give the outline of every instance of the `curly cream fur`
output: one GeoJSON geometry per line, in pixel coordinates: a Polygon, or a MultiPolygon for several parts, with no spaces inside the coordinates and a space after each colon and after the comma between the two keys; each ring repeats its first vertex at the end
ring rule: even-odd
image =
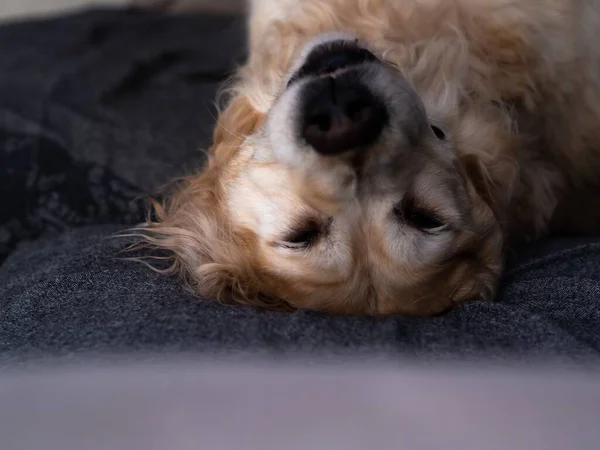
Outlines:
{"type": "MultiPolygon", "coordinates": [[[[209,161],[203,172],[187,178],[165,205],[156,205],[157,219],[138,228],[142,241],[172,253],[173,263],[168,273],[182,275],[191,289],[202,296],[272,308],[303,307],[345,313],[386,314],[433,314],[455,304],[476,298],[492,298],[501,272],[503,253],[509,245],[537,238],[557,228],[569,231],[597,231],[600,227],[600,213],[587,214],[585,208],[594,208],[600,170],[600,52],[594,40],[600,29],[597,1],[553,0],[398,0],[253,0],[250,6],[249,36],[250,56],[229,90],[231,101],[219,117],[209,161]],[[371,236],[348,243],[353,267],[346,273],[332,275],[330,281],[316,270],[300,270],[292,276],[282,273],[275,262],[268,258],[251,226],[240,226],[226,206],[229,186],[243,174],[248,160],[239,150],[242,143],[260,129],[275,99],[281,94],[285,77],[307,41],[327,31],[352,32],[388,64],[398,69],[418,92],[432,120],[443,123],[452,136],[454,149],[472,202],[473,228],[457,237],[451,258],[426,269],[395,268],[415,280],[400,289],[379,273],[387,263],[381,251],[374,261],[363,260],[361,246],[378,246],[377,237],[371,236]]],[[[298,185],[302,195],[318,199],[319,192],[298,185]]]]}

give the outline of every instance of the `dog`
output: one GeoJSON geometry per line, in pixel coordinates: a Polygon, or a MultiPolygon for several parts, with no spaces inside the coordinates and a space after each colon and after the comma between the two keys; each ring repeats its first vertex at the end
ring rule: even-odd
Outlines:
{"type": "Polygon", "coordinates": [[[154,202],[154,218],[136,229],[142,244],[168,252],[171,262],[165,273],[179,276],[193,293],[225,302],[280,310],[309,309],[336,314],[429,316],[440,314],[467,301],[494,299],[508,250],[552,232],[596,232],[600,227],[600,212],[596,206],[600,169],[600,49],[593,38],[600,29],[600,15],[596,1],[552,0],[254,0],[249,2],[248,58],[226,90],[229,100],[219,115],[205,169],[184,179],[163,202],[154,202]]]}

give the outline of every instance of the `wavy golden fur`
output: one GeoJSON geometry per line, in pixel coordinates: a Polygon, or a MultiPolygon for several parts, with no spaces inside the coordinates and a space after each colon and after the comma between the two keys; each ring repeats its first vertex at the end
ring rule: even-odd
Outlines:
{"type": "Polygon", "coordinates": [[[307,308],[339,313],[431,315],[468,300],[493,298],[501,272],[504,254],[509,246],[540,237],[556,228],[569,231],[597,231],[600,219],[594,193],[600,179],[600,51],[594,40],[600,29],[595,1],[557,0],[252,0],[249,13],[249,59],[235,79],[227,107],[220,114],[206,168],[187,178],[164,204],[154,204],[157,219],[137,228],[144,242],[172,254],[172,266],[165,272],[182,276],[187,286],[199,295],[224,301],[278,309],[307,308]],[[418,96],[429,121],[442,128],[449,139],[442,144],[428,135],[421,137],[419,162],[404,154],[405,162],[394,174],[385,173],[380,163],[392,150],[382,144],[370,149],[369,181],[378,181],[368,194],[357,194],[356,182],[349,188],[336,174],[346,173],[341,161],[302,156],[286,140],[284,115],[291,94],[286,94],[285,81],[303,57],[303,50],[316,38],[332,31],[353,34],[391,69],[403,75],[418,96]],[[448,215],[453,230],[429,236],[400,224],[400,233],[389,224],[388,202],[410,194],[448,215]],[[333,228],[314,247],[299,249],[280,244],[291,223],[308,218],[333,228]]]}

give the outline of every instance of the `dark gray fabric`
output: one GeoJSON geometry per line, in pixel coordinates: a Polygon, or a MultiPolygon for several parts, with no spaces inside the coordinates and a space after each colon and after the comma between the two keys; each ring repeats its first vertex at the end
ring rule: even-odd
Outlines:
{"type": "Polygon", "coordinates": [[[525,361],[554,358],[582,361],[598,358],[600,347],[600,241],[564,240],[534,247],[510,268],[500,299],[494,303],[472,302],[445,316],[429,319],[334,317],[310,312],[280,313],[260,311],[245,307],[229,307],[196,298],[182,291],[176,280],[160,277],[140,264],[114,259],[124,242],[108,238],[118,227],[99,227],[83,229],[23,246],[9,258],[0,272],[0,354],[13,358],[25,353],[66,355],[72,352],[185,351],[250,351],[274,354],[296,352],[318,355],[356,353],[372,356],[397,354],[426,359],[451,357],[496,359],[515,358],[525,361]]]}
{"type": "Polygon", "coordinates": [[[471,303],[445,316],[427,319],[335,317],[304,311],[288,314],[225,306],[184,293],[176,280],[162,278],[141,265],[114,259],[125,243],[108,239],[110,234],[139,219],[142,209],[133,198],[202,163],[197,147],[209,143],[213,119],[210,110],[217,85],[244,54],[243,33],[240,19],[210,17],[170,18],[132,12],[96,11],[53,20],[0,27],[0,202],[5,207],[0,213],[0,252],[6,260],[0,267],[0,359],[12,360],[27,356],[79,354],[83,352],[176,351],[248,351],[277,354],[296,352],[323,355],[350,353],[368,357],[403,355],[421,358],[514,358],[525,361],[553,358],[583,361],[600,359],[600,240],[555,240],[526,249],[509,269],[498,303],[471,303]]]}
{"type": "Polygon", "coordinates": [[[136,197],[153,190],[173,177],[188,172],[203,164],[199,148],[210,144],[215,113],[213,104],[217,87],[232,71],[245,52],[241,19],[215,16],[193,17],[167,17],[133,11],[88,11],[45,21],[11,24],[0,27],[0,207],[0,263],[20,241],[85,225],[105,223],[134,223],[142,217],[143,202],[132,202],[136,197]]]}

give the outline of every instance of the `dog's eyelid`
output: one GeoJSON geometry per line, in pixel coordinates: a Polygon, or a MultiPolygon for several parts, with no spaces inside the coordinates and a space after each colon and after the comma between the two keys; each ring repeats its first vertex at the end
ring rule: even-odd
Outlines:
{"type": "Polygon", "coordinates": [[[328,234],[331,228],[332,218],[328,218],[327,220],[315,219],[306,220],[295,226],[290,229],[281,240],[276,241],[275,245],[289,249],[297,250],[310,248],[312,246],[320,239],[328,234]]]}
{"type": "Polygon", "coordinates": [[[408,195],[393,207],[393,215],[403,222],[413,226],[421,231],[432,235],[448,231],[454,229],[453,221],[448,219],[437,209],[424,204],[416,199],[411,195],[408,195]],[[419,225],[419,222],[424,222],[428,225],[419,225]],[[415,215],[421,218],[416,220],[415,215]],[[433,226],[438,222],[439,226],[433,226]]]}

